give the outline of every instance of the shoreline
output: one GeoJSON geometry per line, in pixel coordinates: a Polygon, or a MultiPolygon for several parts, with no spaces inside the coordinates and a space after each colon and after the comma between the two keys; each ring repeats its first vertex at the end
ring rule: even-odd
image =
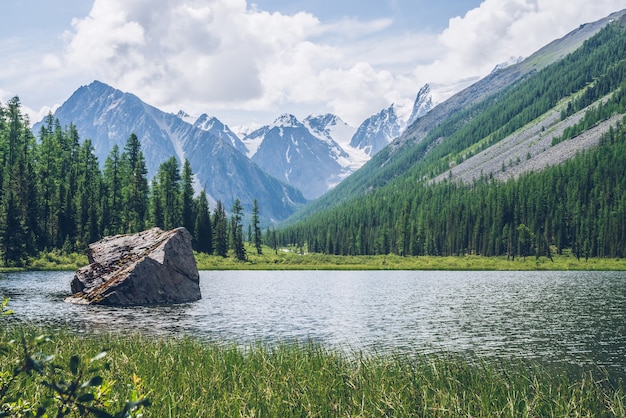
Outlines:
{"type": "MultiPolygon", "coordinates": [[[[199,271],[226,270],[339,270],[367,271],[372,270],[446,271],[626,271],[626,259],[591,258],[578,260],[570,254],[554,255],[552,260],[546,257],[532,257],[508,259],[504,256],[496,257],[486,257],[473,255],[455,256],[401,256],[397,255],[345,256],[310,253],[302,254],[284,251],[275,253],[269,251],[261,255],[256,255],[249,251],[248,261],[238,261],[230,256],[226,258],[199,253],[194,253],[199,271]]],[[[28,267],[0,267],[0,273],[27,271],[74,271],[88,263],[85,255],[78,254],[60,255],[56,253],[46,253],[31,261],[28,267]]]]}

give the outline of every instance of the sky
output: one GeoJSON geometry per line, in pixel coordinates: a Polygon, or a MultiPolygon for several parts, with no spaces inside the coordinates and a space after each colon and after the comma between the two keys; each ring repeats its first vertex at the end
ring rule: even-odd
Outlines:
{"type": "Polygon", "coordinates": [[[76,89],[96,79],[137,96],[148,103],[171,113],[182,109],[194,116],[206,113],[231,126],[258,126],[270,123],[282,113],[292,113],[301,120],[311,114],[334,113],[355,128],[368,117],[391,104],[410,105],[423,84],[430,83],[438,101],[490,72],[497,64],[526,56],[584,23],[595,21],[625,7],[623,0],[571,0],[564,4],[562,0],[152,0],[1,0],[0,5],[0,102],[19,95],[25,113],[35,122],[67,100],[76,89]]]}

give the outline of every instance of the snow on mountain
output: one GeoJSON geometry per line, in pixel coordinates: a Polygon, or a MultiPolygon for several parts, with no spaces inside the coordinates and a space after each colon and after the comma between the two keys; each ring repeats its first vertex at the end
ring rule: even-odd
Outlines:
{"type": "Polygon", "coordinates": [[[192,124],[193,124],[196,119],[195,117],[190,115],[186,112],[182,110],[179,110],[176,114],[177,117],[187,123],[192,124]]]}
{"type": "MultiPolygon", "coordinates": [[[[250,211],[254,199],[258,200],[264,217],[276,220],[284,219],[306,202],[299,191],[269,175],[245,156],[246,148],[236,135],[216,119],[206,116],[195,120],[202,129],[184,121],[190,117],[184,113],[174,114],[164,112],[143,102],[137,96],[122,92],[95,80],[91,85],[80,87],[53,115],[64,126],[74,123],[82,138],[91,138],[99,163],[103,165],[113,146],[117,144],[121,153],[130,134],[135,133],[140,140],[148,171],[148,179],[153,179],[161,163],[175,155],[181,166],[184,159],[188,159],[199,183],[207,192],[212,202],[220,199],[228,208],[236,198],[240,199],[246,211],[250,211]]],[[[37,124],[32,129],[39,129],[37,124]]]]}
{"type": "Polygon", "coordinates": [[[201,116],[197,118],[193,124],[193,126],[204,131],[206,131],[219,138],[222,138],[230,141],[234,148],[245,155],[247,156],[248,150],[237,134],[236,134],[226,125],[216,118],[203,113],[201,116]]]}
{"type": "MultiPolygon", "coordinates": [[[[342,179],[360,167],[369,160],[369,156],[362,150],[351,146],[350,141],[357,129],[349,125],[336,115],[329,114],[323,115],[311,115],[304,119],[303,123],[313,135],[317,137],[321,140],[326,141],[333,147],[336,145],[340,147],[342,152],[337,152],[334,154],[337,161],[345,170],[342,179]]],[[[332,187],[337,184],[333,184],[332,187]]]]}
{"type": "Polygon", "coordinates": [[[321,125],[317,125],[314,133],[294,116],[289,114],[282,114],[273,123],[262,127],[251,133],[244,138],[244,143],[255,144],[256,150],[252,156],[252,160],[271,175],[301,190],[306,199],[313,199],[319,197],[342,179],[346,171],[337,159],[348,159],[349,155],[330,137],[330,131],[326,130],[321,125]]]}
{"type": "Polygon", "coordinates": [[[434,103],[430,86],[427,84],[420,89],[411,107],[404,104],[394,104],[365,120],[356,131],[351,140],[349,145],[353,148],[361,150],[371,158],[374,155],[384,148],[393,140],[398,137],[405,131],[408,126],[427,113],[434,107],[434,103]]]}
{"type": "Polygon", "coordinates": [[[244,136],[242,140],[248,151],[247,154],[249,158],[253,158],[257,152],[262,143],[271,127],[268,126],[263,126],[251,131],[244,136]]]}
{"type": "Polygon", "coordinates": [[[349,143],[356,130],[357,129],[349,125],[336,115],[330,114],[326,114],[322,115],[310,115],[304,119],[303,124],[315,135],[326,140],[331,140],[342,146],[349,143]]]}
{"type": "Polygon", "coordinates": [[[425,84],[419,91],[414,102],[413,107],[411,114],[406,122],[404,130],[418,119],[423,116],[431,110],[434,106],[433,98],[431,92],[431,88],[429,84],[425,84]]]}
{"type": "Polygon", "coordinates": [[[492,71],[492,73],[502,70],[510,66],[521,63],[524,59],[524,57],[520,56],[517,57],[511,56],[508,60],[496,65],[492,71]]]}
{"type": "Polygon", "coordinates": [[[361,124],[352,138],[350,144],[353,148],[362,149],[368,156],[373,156],[390,143],[395,138],[399,136],[401,132],[401,123],[398,119],[394,106],[393,104],[390,107],[382,110],[378,113],[373,115],[361,124]]]}

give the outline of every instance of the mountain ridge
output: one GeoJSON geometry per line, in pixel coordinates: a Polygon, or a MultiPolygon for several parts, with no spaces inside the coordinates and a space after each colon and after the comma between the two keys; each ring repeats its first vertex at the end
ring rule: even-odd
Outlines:
{"type": "Polygon", "coordinates": [[[521,63],[494,72],[482,82],[463,92],[452,102],[476,100],[467,92],[489,92],[482,99],[462,108],[428,130],[424,123],[435,110],[416,122],[407,137],[399,138],[338,187],[304,209],[313,214],[299,213],[283,224],[279,241],[283,245],[301,245],[313,252],[347,255],[381,254],[454,256],[477,255],[513,258],[531,256],[552,258],[554,252],[570,254],[578,259],[590,257],[625,257],[626,178],[623,174],[623,162],[626,155],[626,14],[625,10],[593,24],[583,25],[568,37],[552,43],[521,63]],[[556,45],[560,43],[568,48],[581,41],[581,30],[590,30],[581,46],[562,56],[556,45]],[[429,131],[421,137],[412,137],[420,129],[429,131]]]}
{"type": "MultiPolygon", "coordinates": [[[[613,21],[621,21],[625,19],[626,9],[611,14],[600,20],[582,25],[563,37],[549,43],[519,63],[498,69],[435,107],[408,127],[405,132],[375,155],[357,171],[331,191],[308,205],[289,219],[285,224],[290,224],[311,214],[329,208],[358,196],[369,193],[389,183],[401,173],[411,168],[426,155],[441,144],[443,137],[434,139],[429,144],[421,144],[430,132],[445,122],[467,110],[478,106],[488,98],[531,76],[552,63],[558,62],[577,49],[588,39],[595,35],[613,21]]],[[[468,114],[464,117],[472,117],[468,114]]]]}
{"type": "MultiPolygon", "coordinates": [[[[225,126],[213,124],[225,135],[215,135],[208,131],[195,127],[174,114],[164,112],[143,102],[136,95],[122,92],[97,80],[88,85],[80,87],[53,115],[63,125],[75,124],[81,138],[90,138],[101,166],[115,143],[121,151],[130,134],[135,133],[140,139],[150,179],[155,175],[160,165],[172,156],[176,156],[181,167],[185,158],[189,159],[200,187],[205,187],[211,201],[221,200],[228,207],[237,197],[246,209],[250,210],[255,197],[263,208],[266,217],[275,220],[283,219],[306,202],[300,191],[268,175],[233,146],[234,138],[228,134],[225,126]]],[[[41,125],[35,124],[32,130],[36,130],[41,125]]]]}

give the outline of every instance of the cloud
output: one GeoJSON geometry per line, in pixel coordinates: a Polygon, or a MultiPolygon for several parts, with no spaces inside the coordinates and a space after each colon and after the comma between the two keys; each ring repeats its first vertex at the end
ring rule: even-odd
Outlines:
{"type": "MultiPolygon", "coordinates": [[[[346,114],[356,123],[378,110],[373,107],[393,90],[393,77],[386,68],[385,55],[371,51],[372,44],[384,48],[372,37],[391,27],[392,20],[384,19],[362,22],[351,19],[325,24],[311,14],[302,12],[291,15],[264,12],[248,6],[245,0],[178,1],[174,0],[96,0],[88,17],[73,20],[72,29],[65,34],[67,45],[64,57],[64,67],[109,83],[120,89],[133,92],[152,104],[165,107],[183,107],[188,111],[198,113],[223,108],[254,110],[280,109],[288,104],[309,105],[346,114]],[[365,40],[370,37],[369,48],[365,40]]],[[[45,60],[49,66],[59,64],[51,55],[45,60]]],[[[388,52],[404,56],[398,49],[387,47],[388,52]]]]}
{"type": "MultiPolygon", "coordinates": [[[[44,56],[43,66],[53,71],[65,70],[65,77],[99,79],[125,91],[132,92],[151,104],[172,111],[182,108],[192,113],[227,111],[284,113],[296,108],[318,113],[332,111],[354,125],[393,102],[403,102],[414,97],[420,87],[427,82],[443,85],[441,97],[447,97],[472,80],[489,73],[494,66],[512,56],[528,55],[555,38],[562,36],[582,22],[593,21],[619,9],[621,0],[571,0],[565,8],[560,0],[486,0],[463,16],[450,19],[448,27],[439,34],[413,31],[394,31],[394,22],[388,19],[365,21],[347,19],[323,22],[312,14],[303,12],[289,15],[262,11],[245,0],[95,0],[89,15],[73,21],[72,28],[64,34],[66,45],[64,53],[44,56]]],[[[245,124],[242,119],[226,123],[245,124]]]]}
{"type": "MultiPolygon", "coordinates": [[[[464,86],[463,79],[486,75],[498,64],[506,61],[511,57],[528,56],[551,41],[563,36],[580,24],[597,20],[624,6],[620,0],[605,0],[590,2],[586,0],[570,0],[565,7],[561,0],[485,0],[476,8],[469,11],[463,16],[450,19],[448,27],[439,35],[438,43],[443,55],[432,63],[418,66],[414,74],[421,80],[449,85],[460,82],[459,86],[464,86]]],[[[454,93],[455,88],[447,92],[454,93]]]]}

